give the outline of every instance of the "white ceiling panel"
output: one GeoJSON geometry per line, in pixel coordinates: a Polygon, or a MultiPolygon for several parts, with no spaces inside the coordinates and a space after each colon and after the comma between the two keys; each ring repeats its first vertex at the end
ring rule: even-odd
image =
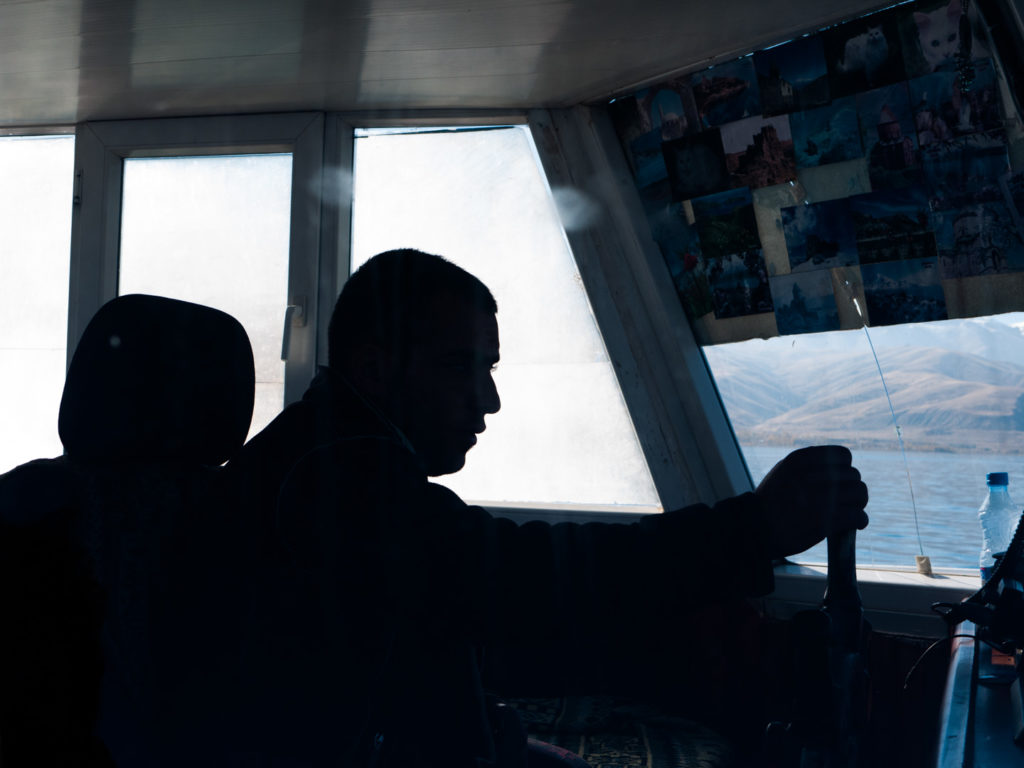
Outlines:
{"type": "Polygon", "coordinates": [[[354,110],[467,107],[500,109],[566,105],[605,98],[675,72],[695,69],[876,8],[881,4],[852,0],[789,0],[783,3],[742,0],[707,2],[651,0],[295,0],[0,0],[0,128],[98,119],[302,109],[354,110]]]}

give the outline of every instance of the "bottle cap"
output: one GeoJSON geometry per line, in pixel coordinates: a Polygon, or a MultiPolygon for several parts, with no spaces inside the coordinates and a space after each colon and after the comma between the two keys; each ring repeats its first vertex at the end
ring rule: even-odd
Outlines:
{"type": "Polygon", "coordinates": [[[1004,472],[987,473],[987,484],[991,486],[994,485],[1008,485],[1008,473],[1004,472]]]}

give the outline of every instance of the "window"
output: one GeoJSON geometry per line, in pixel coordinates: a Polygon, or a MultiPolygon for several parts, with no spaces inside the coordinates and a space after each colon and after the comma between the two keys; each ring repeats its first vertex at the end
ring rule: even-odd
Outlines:
{"type": "Polygon", "coordinates": [[[281,351],[287,292],[292,159],[290,154],[253,154],[229,156],[129,158],[124,163],[118,293],[151,293],[219,308],[241,321],[251,341],[256,367],[256,397],[250,434],[255,434],[280,412],[284,401],[284,367],[281,351]]]}
{"type": "MultiPolygon", "coordinates": [[[[759,481],[775,462],[799,444],[838,443],[849,446],[871,494],[868,510],[872,524],[857,538],[861,564],[914,566],[914,555],[927,554],[936,568],[977,568],[980,539],[977,510],[986,493],[985,474],[1007,470],[1021,502],[1024,495],[1024,313],[1012,313],[992,317],[870,328],[870,341],[863,331],[844,331],[781,337],[705,347],[705,352],[753,477],[759,481]]],[[[800,556],[802,561],[825,562],[823,544],[800,556]]]]}
{"type": "Polygon", "coordinates": [[[63,451],[57,432],[58,411],[64,380],[67,336],[69,260],[74,147],[73,136],[0,137],[0,333],[0,368],[4,373],[0,403],[0,473],[31,459],[58,455],[63,451]]]}
{"type": "MultiPolygon", "coordinates": [[[[299,398],[312,378],[316,361],[320,279],[333,291],[336,256],[330,239],[321,244],[321,183],[324,147],[324,120],[322,114],[298,114],[86,123],[79,128],[76,161],[82,177],[72,259],[70,338],[74,343],[101,304],[120,293],[143,292],[198,302],[227,311],[242,322],[253,344],[257,375],[257,398],[252,430],[257,431],[287,403],[299,398]]],[[[327,217],[335,209],[325,203],[327,217]]]]}
{"type": "Polygon", "coordinates": [[[606,507],[620,511],[659,510],[660,504],[551,196],[536,159],[530,133],[522,126],[489,129],[427,131],[367,130],[358,132],[354,158],[353,270],[376,252],[408,246],[441,254],[478,276],[495,292],[503,355],[494,377],[502,397],[502,411],[487,418],[487,431],[469,455],[465,470],[441,480],[466,498],[501,506],[606,507]]]}
{"type": "MultiPolygon", "coordinates": [[[[1006,471],[1024,485],[1024,354],[1021,311],[1024,285],[1024,177],[1017,148],[1021,139],[1018,109],[979,7],[924,0],[901,4],[620,96],[608,110],[648,224],[711,371],[739,446],[734,464],[744,460],[755,483],[788,451],[807,444],[848,444],[871,492],[871,526],[858,538],[860,563],[914,567],[914,555],[928,555],[935,567],[976,569],[980,537],[976,516],[989,471],[1006,471]],[[940,19],[953,30],[945,47],[935,45],[921,19],[940,19]],[[846,54],[872,44],[877,55],[871,63],[846,54]]],[[[824,545],[800,556],[803,561],[825,560],[824,545]]]]}

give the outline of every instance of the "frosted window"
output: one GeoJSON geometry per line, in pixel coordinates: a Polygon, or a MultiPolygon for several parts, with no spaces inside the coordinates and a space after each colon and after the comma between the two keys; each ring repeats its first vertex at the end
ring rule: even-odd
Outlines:
{"type": "Polygon", "coordinates": [[[73,136],[0,137],[0,368],[4,373],[0,383],[0,473],[31,459],[58,455],[63,451],[56,429],[65,372],[67,331],[74,148],[73,136]]]}
{"type": "Polygon", "coordinates": [[[138,293],[155,294],[211,306],[231,314],[242,323],[252,343],[256,369],[256,399],[250,436],[260,430],[283,408],[284,364],[280,358],[283,326],[287,295],[292,155],[286,154],[227,156],[139,158],[125,160],[119,282],[119,294],[138,293]]]}
{"type": "Polygon", "coordinates": [[[353,226],[353,270],[378,251],[408,246],[442,255],[479,277],[490,287],[497,301],[502,358],[494,377],[502,399],[501,412],[487,417],[487,429],[469,455],[465,469],[442,480],[465,498],[498,504],[575,505],[614,505],[620,509],[660,509],[660,504],[545,181],[538,166],[529,133],[522,127],[489,130],[401,134],[368,131],[356,139],[353,226]]]}

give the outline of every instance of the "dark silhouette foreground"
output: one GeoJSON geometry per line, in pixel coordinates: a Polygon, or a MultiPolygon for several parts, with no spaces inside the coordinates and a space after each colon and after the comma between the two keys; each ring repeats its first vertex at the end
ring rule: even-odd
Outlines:
{"type": "Polygon", "coordinates": [[[687,614],[694,604],[767,593],[772,587],[771,559],[805,550],[833,531],[865,526],[867,493],[846,449],[836,446],[797,450],[774,468],[754,494],[646,517],[633,525],[515,524],[468,505],[430,477],[457,471],[500,401],[490,373],[500,358],[496,309],[491,293],[476,278],[436,256],[408,250],[377,255],[351,277],[338,300],[330,330],[330,360],[300,402],[286,409],[229,464],[252,512],[260,510],[267,534],[256,595],[249,661],[264,676],[252,699],[266,719],[263,750],[323,764],[441,766],[522,765],[521,743],[497,732],[480,673],[489,648],[549,661],[549,668],[575,669],[575,657],[608,658],[662,644],[665,639],[626,637],[616,616],[687,614]]]}

